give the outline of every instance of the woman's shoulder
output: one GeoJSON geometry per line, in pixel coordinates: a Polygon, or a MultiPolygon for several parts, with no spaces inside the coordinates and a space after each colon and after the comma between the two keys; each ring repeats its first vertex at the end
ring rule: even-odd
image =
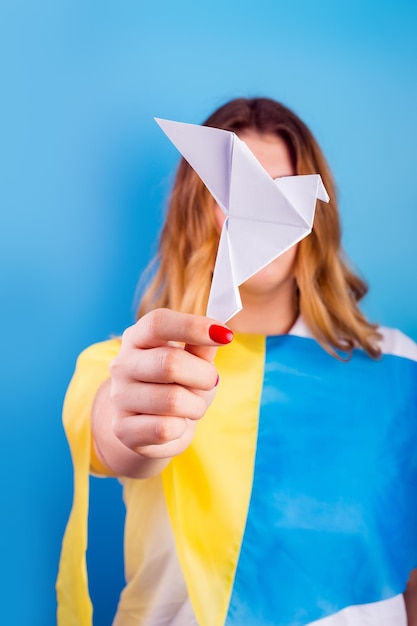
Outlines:
{"type": "Polygon", "coordinates": [[[121,337],[114,337],[109,339],[99,342],[90,345],[81,352],[77,360],[77,365],[93,361],[110,361],[118,354],[121,344],[121,337]]]}
{"type": "Polygon", "coordinates": [[[417,361],[417,343],[412,339],[400,330],[395,328],[380,326],[378,329],[381,335],[380,345],[383,354],[389,354],[417,361]]]}
{"type": "MultiPolygon", "coordinates": [[[[390,327],[380,326],[377,329],[381,336],[379,343],[382,354],[391,355],[417,361],[417,343],[411,338],[399,329],[390,327]]],[[[312,334],[302,317],[300,315],[296,321],[289,334],[300,337],[314,339],[312,334]]]]}

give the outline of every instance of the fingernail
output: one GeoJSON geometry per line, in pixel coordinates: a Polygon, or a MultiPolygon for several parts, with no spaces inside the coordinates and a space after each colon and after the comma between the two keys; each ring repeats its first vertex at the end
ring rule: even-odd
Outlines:
{"type": "Polygon", "coordinates": [[[231,342],[233,338],[233,332],[229,329],[223,326],[217,325],[211,325],[209,328],[209,335],[212,340],[217,343],[223,344],[227,344],[231,342]]]}
{"type": "Polygon", "coordinates": [[[218,386],[219,382],[219,375],[217,375],[217,377],[214,387],[215,388],[218,386]]]}

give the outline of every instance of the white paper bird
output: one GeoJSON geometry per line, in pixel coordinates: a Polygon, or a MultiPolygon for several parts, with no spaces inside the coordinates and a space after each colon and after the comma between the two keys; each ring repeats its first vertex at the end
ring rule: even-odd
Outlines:
{"type": "Polygon", "coordinates": [[[312,228],[317,198],[327,202],[329,198],[320,175],[289,176],[273,180],[246,145],[235,133],[215,128],[154,118],[158,124],[190,165],[195,170],[226,215],[220,239],[206,315],[225,323],[243,308],[238,288],[242,283],[309,234],[312,228]]]}

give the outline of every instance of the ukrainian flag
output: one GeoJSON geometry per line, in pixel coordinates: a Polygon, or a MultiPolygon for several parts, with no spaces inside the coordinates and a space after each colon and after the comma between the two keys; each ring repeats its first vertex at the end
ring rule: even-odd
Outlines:
{"type": "MultiPolygon", "coordinates": [[[[383,347],[386,354],[376,362],[357,349],[348,363],[332,358],[310,337],[300,321],[290,335],[266,338],[258,335],[236,335],[233,343],[218,350],[216,363],[221,377],[216,399],[198,426],[194,441],[186,452],[172,460],[161,476],[149,481],[126,481],[126,493],[142,494],[141,518],[147,515],[146,503],[162,496],[180,567],[198,626],[341,626],[377,624],[405,626],[406,620],[402,595],[411,570],[417,567],[417,500],[414,495],[417,478],[417,347],[397,331],[385,331],[383,347]]],[[[66,574],[61,567],[61,616],[70,615],[71,598],[64,593],[66,574]]],[[[148,547],[151,540],[137,533],[134,541],[144,541],[139,553],[152,561],[148,547]]],[[[151,626],[171,623],[158,618],[138,622],[151,626]]],[[[60,626],[88,623],[62,618],[60,626]]],[[[127,531],[133,527],[128,515],[127,531]]]]}
{"type": "MultiPolygon", "coordinates": [[[[411,570],[417,567],[417,445],[417,362],[391,354],[373,362],[363,351],[356,350],[348,363],[332,358],[313,339],[291,335],[267,338],[241,334],[228,348],[219,350],[217,363],[222,383],[214,405],[199,426],[195,442],[186,453],[172,461],[163,479],[181,563],[198,623],[204,626],[303,626],[334,615],[345,609],[393,599],[404,591],[411,570]]],[[[402,598],[384,605],[384,614],[403,615],[402,598]]],[[[375,605],[364,609],[370,615],[383,609],[375,605]]],[[[400,625],[399,620],[370,622],[400,625]]]]}

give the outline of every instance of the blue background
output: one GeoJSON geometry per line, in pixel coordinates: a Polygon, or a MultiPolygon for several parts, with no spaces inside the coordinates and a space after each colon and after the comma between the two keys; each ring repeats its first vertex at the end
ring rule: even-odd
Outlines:
{"type": "MultiPolygon", "coordinates": [[[[295,110],[311,127],[329,160],[338,184],[346,251],[373,288],[364,305],[373,320],[400,327],[417,340],[416,152],[417,138],[417,5],[411,1],[363,2],[259,0],[252,4],[215,0],[205,4],[192,1],[90,0],[2,0],[0,7],[0,280],[2,336],[0,465],[2,485],[1,545],[2,581],[0,589],[2,624],[48,626],[55,623],[54,585],[61,538],[72,498],[72,469],[60,419],[62,400],[78,353],[89,344],[121,331],[133,321],[135,289],[138,277],[153,253],[178,154],[151,118],[155,116],[199,123],[215,108],[232,97],[266,95],[280,100],[295,110]]],[[[92,527],[90,563],[98,626],[110,624],[122,578],[121,547],[122,508],[117,482],[97,479],[93,481],[92,527]]]]}

